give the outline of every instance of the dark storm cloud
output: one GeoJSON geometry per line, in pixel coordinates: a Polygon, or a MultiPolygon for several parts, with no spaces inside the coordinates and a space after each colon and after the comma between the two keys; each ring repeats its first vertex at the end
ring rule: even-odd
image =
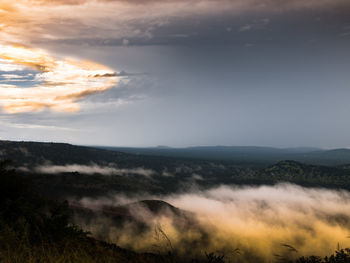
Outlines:
{"type": "MultiPolygon", "coordinates": [[[[37,0],[12,2],[1,0],[4,4],[0,8],[4,11],[2,15],[2,31],[3,39],[21,39],[25,42],[38,43],[53,42],[69,44],[100,45],[178,45],[215,44],[220,43],[233,44],[247,39],[236,33],[267,30],[270,22],[290,26],[293,33],[303,28],[297,25],[293,26],[293,22],[309,18],[305,25],[308,29],[311,22],[313,18],[326,25],[328,19],[332,19],[333,22],[344,26],[342,19],[349,14],[349,3],[345,0],[326,0],[310,1],[292,0],[288,1],[270,0],[261,1],[255,0],[193,0],[189,1],[177,0],[162,1],[158,0],[137,1],[105,0],[96,1],[88,0],[59,0],[45,1],[37,0]],[[295,17],[291,21],[287,20],[289,14],[295,17]],[[150,12],[144,12],[145,8],[150,12]]],[[[270,39],[277,36],[272,33],[259,36],[270,39]]]]}
{"type": "MultiPolygon", "coordinates": [[[[0,26],[0,38],[2,42],[11,41],[45,49],[58,58],[86,58],[107,66],[111,69],[104,78],[124,77],[117,88],[79,99],[80,111],[70,115],[44,111],[34,114],[18,114],[1,120],[6,132],[2,131],[0,135],[12,139],[26,139],[67,141],[84,144],[131,145],[137,146],[164,145],[181,146],[211,144],[291,146],[344,147],[348,146],[350,130],[347,120],[350,109],[348,101],[350,94],[349,88],[350,4],[348,0],[265,0],[249,0],[131,1],[93,0],[41,1],[10,1],[0,0],[1,21],[0,26]],[[150,72],[140,76],[133,72],[150,72]],[[59,133],[53,127],[62,127],[59,133]]],[[[17,76],[8,77],[17,66],[4,63],[1,81],[24,88],[31,84],[20,82],[17,76]]],[[[105,73],[97,73],[96,81],[105,73]]]]}
{"type": "Polygon", "coordinates": [[[276,8],[292,8],[321,6],[332,4],[335,2],[342,3],[346,3],[346,1],[316,0],[302,1],[304,0],[291,0],[287,1],[273,0],[218,0],[205,1],[201,0],[191,0],[187,1],[181,0],[93,0],[50,0],[32,0],[29,2],[47,5],[57,4],[55,5],[78,5],[87,3],[92,2],[100,2],[104,3],[113,2],[124,2],[135,5],[168,2],[187,2],[192,3],[211,2],[215,2],[219,4],[237,4],[244,5],[253,6],[261,8],[271,8],[272,5],[276,8]]]}
{"type": "MultiPolygon", "coordinates": [[[[327,6],[327,8],[300,8],[295,10],[278,12],[269,10],[254,12],[247,11],[241,14],[223,12],[220,16],[201,13],[192,16],[167,18],[166,22],[162,23],[158,21],[158,24],[154,22],[146,23],[135,20],[131,23],[121,23],[121,26],[127,26],[132,33],[125,32],[119,36],[112,33],[108,36],[102,36],[100,28],[89,27],[84,30],[88,34],[84,36],[52,39],[38,39],[34,41],[40,44],[51,43],[70,45],[109,46],[150,46],[154,45],[165,46],[189,46],[193,47],[215,45],[226,45],[250,47],[255,46],[273,46],[310,45],[320,42],[326,43],[330,41],[340,42],[349,40],[348,35],[350,31],[347,27],[350,23],[350,4],[344,5],[339,3],[327,6]]],[[[270,1],[267,5],[273,4],[270,1]]]]}

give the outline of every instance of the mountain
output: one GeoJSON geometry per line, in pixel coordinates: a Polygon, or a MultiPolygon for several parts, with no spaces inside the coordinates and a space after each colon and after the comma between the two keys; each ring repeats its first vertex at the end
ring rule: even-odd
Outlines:
{"type": "Polygon", "coordinates": [[[13,161],[13,165],[18,172],[34,181],[34,185],[37,191],[54,198],[81,197],[87,196],[94,197],[111,193],[118,193],[127,194],[134,193],[167,194],[185,190],[194,185],[204,188],[216,187],[223,184],[232,185],[251,185],[274,184],[280,182],[289,182],[307,186],[319,186],[331,188],[341,188],[350,189],[349,176],[350,153],[349,149],[327,150],[319,150],[304,148],[282,149],[259,147],[195,147],[186,149],[152,148],[159,154],[167,152],[166,156],[153,155],[146,149],[142,149],[142,154],[134,147],[132,151],[122,152],[121,148],[116,149],[112,148],[105,149],[67,144],[56,143],[22,142],[0,141],[0,159],[8,159],[13,161]],[[171,156],[178,154],[182,157],[171,156]]]}
{"type": "Polygon", "coordinates": [[[187,158],[211,160],[224,160],[233,161],[240,164],[270,165],[283,160],[294,160],[310,164],[327,165],[340,165],[350,163],[350,150],[348,149],[322,150],[317,148],[304,147],[296,148],[278,148],[266,147],[244,146],[207,146],[199,147],[177,148],[160,148],[156,147],[152,148],[111,147],[106,147],[96,146],[99,148],[132,154],[155,156],[163,156],[181,158],[187,158]]]}
{"type": "Polygon", "coordinates": [[[301,161],[308,163],[311,163],[327,165],[340,165],[349,163],[350,157],[350,150],[348,149],[342,148],[344,149],[323,150],[308,152],[306,152],[297,158],[295,159],[301,161]]]}
{"type": "MultiPolygon", "coordinates": [[[[148,214],[155,217],[161,215],[165,213],[170,213],[177,217],[184,217],[187,213],[181,210],[162,200],[142,200],[140,201],[134,202],[123,205],[118,205],[118,206],[99,204],[98,205],[94,204],[90,206],[88,205],[84,205],[78,202],[73,202],[75,201],[70,202],[70,207],[77,210],[81,209],[86,210],[93,211],[91,212],[103,214],[111,217],[118,216],[127,219],[134,217],[133,212],[134,211],[144,210],[148,212],[148,214]]],[[[139,220],[135,216],[134,220],[139,220]]]]}
{"type": "MultiPolygon", "coordinates": [[[[76,223],[82,225],[89,229],[95,229],[99,227],[95,222],[104,221],[108,221],[111,227],[120,228],[120,233],[125,225],[131,226],[136,235],[139,235],[146,231],[150,231],[157,227],[157,223],[165,219],[171,220],[173,224],[179,231],[183,231],[190,226],[193,227],[198,227],[198,223],[193,215],[189,212],[181,210],[162,200],[143,200],[122,205],[118,205],[92,204],[90,205],[83,202],[70,202],[70,208],[72,209],[76,223]]],[[[99,233],[102,240],[107,240],[108,236],[101,235],[102,231],[95,231],[99,233]]],[[[102,229],[105,226],[101,226],[102,229]]]]}
{"type": "Polygon", "coordinates": [[[18,175],[15,171],[8,169],[5,164],[0,163],[0,240],[2,244],[0,247],[0,254],[1,262],[68,262],[85,263],[92,262],[96,263],[115,262],[123,262],[154,263],[169,262],[165,256],[148,253],[139,253],[126,249],[121,248],[114,244],[104,242],[93,237],[89,233],[85,232],[78,226],[72,224],[71,211],[66,202],[58,202],[54,200],[46,198],[32,190],[29,182],[24,178],[18,175]]]}
{"type": "Polygon", "coordinates": [[[350,149],[345,149],[323,150],[315,148],[280,148],[245,146],[209,146],[182,148],[172,148],[164,146],[160,146],[152,148],[138,148],[97,146],[93,147],[83,146],[77,146],[69,144],[61,143],[22,142],[6,141],[0,141],[0,159],[12,159],[16,164],[37,165],[35,164],[51,163],[58,165],[76,164],[85,165],[93,163],[97,164],[106,165],[117,162],[119,167],[152,166],[161,165],[166,166],[167,164],[176,162],[174,158],[177,160],[184,159],[189,162],[197,160],[216,161],[224,162],[241,166],[261,167],[265,167],[284,160],[293,160],[309,164],[322,165],[344,165],[350,163],[350,149]]]}
{"type": "Polygon", "coordinates": [[[190,183],[207,184],[212,186],[230,178],[232,174],[241,174],[243,170],[250,174],[250,168],[239,167],[236,163],[207,160],[139,155],[97,148],[58,143],[26,142],[0,141],[0,160],[11,160],[15,168],[22,174],[27,176],[36,181],[37,190],[56,197],[73,195],[78,196],[93,196],[102,195],[109,192],[121,192],[125,193],[140,192],[146,192],[156,194],[164,194],[177,191],[185,185],[190,183]]]}
{"type": "Polygon", "coordinates": [[[131,156],[127,154],[115,151],[113,152],[106,150],[89,147],[79,146],[63,143],[28,142],[22,141],[23,142],[11,141],[0,141],[0,158],[12,160],[16,165],[21,165],[25,164],[32,165],[41,164],[49,162],[59,165],[64,165],[72,163],[75,164],[87,164],[92,162],[97,163],[105,163],[112,162],[116,160],[123,161],[131,156]]]}

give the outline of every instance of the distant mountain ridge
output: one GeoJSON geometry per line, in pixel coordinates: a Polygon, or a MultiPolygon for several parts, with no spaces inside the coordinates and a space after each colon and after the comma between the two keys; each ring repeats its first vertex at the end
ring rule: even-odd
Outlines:
{"type": "Polygon", "coordinates": [[[13,167],[19,172],[37,182],[35,186],[41,193],[58,197],[67,196],[98,196],[109,192],[128,193],[142,193],[146,192],[154,194],[174,193],[180,189],[185,191],[188,186],[195,185],[206,188],[224,184],[231,185],[253,185],[274,184],[282,182],[288,182],[306,186],[316,186],[334,188],[350,189],[350,150],[346,149],[326,150],[319,150],[304,148],[282,149],[259,147],[195,147],[183,149],[163,148],[122,148],[106,147],[100,148],[57,143],[23,142],[0,141],[0,160],[8,159],[13,161],[13,167]]]}
{"type": "Polygon", "coordinates": [[[9,159],[15,163],[15,165],[21,165],[26,164],[31,165],[49,162],[59,165],[74,164],[86,164],[91,162],[100,163],[106,163],[111,162],[117,159],[120,160],[129,156],[129,154],[114,151],[114,152],[106,150],[83,146],[78,146],[66,143],[35,142],[29,141],[6,141],[0,140],[0,159],[9,159]]]}
{"type": "Polygon", "coordinates": [[[79,146],[66,143],[33,142],[19,141],[0,141],[0,159],[10,159],[21,164],[26,163],[30,165],[49,161],[58,164],[65,165],[71,163],[77,164],[100,163],[107,164],[117,161],[121,165],[129,166],[130,162],[138,163],[142,165],[149,162],[154,162],[158,157],[169,158],[183,158],[205,160],[234,162],[240,165],[245,164],[257,165],[261,167],[271,165],[284,160],[292,160],[308,164],[331,166],[346,165],[350,164],[350,149],[343,148],[328,150],[307,147],[289,148],[281,148],[250,146],[202,146],[183,148],[173,148],[165,146],[161,146],[145,148],[123,147],[93,146],[79,146]]]}
{"type": "Polygon", "coordinates": [[[324,150],[317,148],[308,147],[286,148],[261,147],[257,146],[202,146],[182,148],[154,147],[145,148],[123,147],[115,147],[97,146],[95,147],[105,149],[132,154],[156,156],[162,156],[184,158],[188,158],[212,160],[225,160],[241,162],[264,163],[268,165],[284,160],[293,160],[310,164],[325,165],[331,165],[333,166],[346,164],[350,163],[350,149],[341,148],[343,149],[324,150]]]}

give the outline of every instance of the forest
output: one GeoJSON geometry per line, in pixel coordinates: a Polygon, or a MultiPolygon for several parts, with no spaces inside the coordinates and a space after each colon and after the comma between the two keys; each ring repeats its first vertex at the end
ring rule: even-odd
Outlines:
{"type": "MultiPolygon", "coordinates": [[[[167,197],[170,193],[185,192],[195,185],[203,191],[209,191],[214,187],[222,185],[261,187],[271,187],[282,182],[287,182],[313,189],[324,187],[331,189],[348,189],[348,165],[322,166],[306,164],[294,161],[282,161],[262,168],[241,166],[236,163],[225,160],[208,160],[181,158],[144,156],[70,145],[30,143],[6,143],[11,145],[1,151],[6,153],[0,167],[0,212],[0,262],[246,262],[255,258],[255,262],[266,262],[258,255],[254,256],[254,244],[249,244],[249,252],[241,248],[228,247],[222,251],[211,249],[211,230],[192,212],[181,209],[171,205],[167,197]],[[112,228],[124,238],[127,234],[129,239],[152,231],[156,242],[147,248],[138,249],[132,241],[125,242],[108,238],[100,232],[96,232],[96,225],[104,223],[109,222],[107,227],[112,228]],[[189,228],[201,237],[192,240],[185,237],[176,241],[167,228],[158,223],[167,216],[166,211],[170,211],[172,222],[179,232],[189,236],[189,228]],[[125,204],[116,206],[106,202],[96,203],[98,199],[106,193],[123,194],[129,197],[137,193],[140,197],[136,199],[129,198],[125,204]],[[145,211],[159,222],[150,224],[136,217],[135,210],[145,211]],[[70,167],[69,163],[77,163],[81,166],[73,166],[71,170],[58,170],[59,166],[70,167]],[[103,174],[103,170],[95,170],[102,166],[112,168],[109,175],[103,174]],[[57,167],[55,171],[37,169],[40,164],[50,168],[57,167]],[[133,232],[122,232],[126,225],[133,225],[133,232]],[[164,197],[165,201],[146,199],[151,196],[164,197]],[[95,163],[95,169],[91,173],[80,169],[92,168],[91,163],[95,163]],[[197,247],[190,252],[183,253],[185,247],[197,247]],[[105,160],[117,162],[119,166],[108,164],[105,160]],[[131,167],[143,167],[142,173],[131,167]],[[91,225],[95,228],[90,232],[91,225]],[[141,196],[146,198],[140,201],[141,196]]],[[[281,239],[279,250],[283,253],[271,255],[270,261],[277,262],[350,262],[350,250],[339,245],[329,255],[305,255],[291,244],[284,243],[281,239]]],[[[349,219],[346,215],[334,215],[334,221],[346,225],[349,219]]]]}

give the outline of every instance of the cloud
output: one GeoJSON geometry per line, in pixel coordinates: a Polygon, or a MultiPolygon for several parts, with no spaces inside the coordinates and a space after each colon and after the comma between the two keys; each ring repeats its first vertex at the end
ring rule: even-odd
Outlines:
{"type": "MultiPolygon", "coordinates": [[[[47,41],[65,41],[69,43],[79,40],[84,43],[93,42],[93,39],[100,39],[103,44],[110,41],[107,39],[118,40],[120,45],[129,45],[134,43],[134,39],[152,39],[157,29],[176,24],[180,24],[187,19],[195,19],[203,21],[217,15],[224,16],[239,16],[243,13],[251,14],[258,13],[283,13],[292,10],[315,9],[319,8],[326,9],[333,6],[341,8],[347,4],[344,0],[311,0],[307,1],[299,0],[284,1],[274,0],[263,1],[253,0],[222,0],[218,5],[218,1],[210,0],[170,0],[166,1],[154,0],[141,1],[137,0],[130,1],[120,0],[56,0],[52,1],[34,0],[20,0],[16,1],[0,0],[0,10],[2,17],[0,31],[0,40],[5,41],[24,43],[47,41]],[[145,7],[153,12],[144,12],[145,7]]],[[[187,35],[182,32],[175,32],[180,35],[187,35]]]]}
{"type": "Polygon", "coordinates": [[[31,155],[31,154],[26,147],[18,147],[17,150],[21,153],[26,157],[32,156],[31,155]]]}
{"type": "Polygon", "coordinates": [[[28,74],[0,74],[0,83],[3,83],[8,84],[12,82],[18,82],[16,83],[24,82],[22,83],[28,82],[26,83],[34,81],[33,77],[34,75],[30,73],[28,74]]]}
{"type": "Polygon", "coordinates": [[[244,32],[249,31],[254,29],[256,30],[260,29],[264,29],[270,22],[270,19],[268,18],[263,18],[265,19],[256,20],[251,24],[247,24],[242,26],[239,28],[239,32],[244,32]]]}
{"type": "Polygon", "coordinates": [[[118,168],[114,166],[101,166],[96,164],[88,165],[84,165],[72,164],[70,165],[49,165],[37,166],[34,170],[35,172],[48,174],[52,174],[67,173],[76,172],[84,174],[88,174],[115,175],[139,175],[149,177],[156,173],[155,171],[148,169],[140,167],[136,168],[118,168]]]}
{"type": "Polygon", "coordinates": [[[6,121],[0,121],[0,125],[4,127],[8,127],[22,130],[25,129],[32,129],[36,130],[40,129],[44,130],[61,131],[78,131],[72,128],[64,127],[53,125],[41,125],[37,124],[19,123],[14,123],[6,121]]]}
{"type": "Polygon", "coordinates": [[[31,68],[39,72],[35,76],[36,85],[24,88],[20,87],[14,87],[0,84],[0,103],[3,107],[4,111],[8,113],[16,113],[38,111],[42,110],[46,108],[56,111],[71,112],[75,112],[79,110],[78,100],[92,94],[98,93],[115,87],[120,79],[114,71],[104,66],[91,61],[77,61],[69,59],[59,60],[51,56],[46,51],[15,45],[0,45],[0,58],[8,63],[31,68]]]}
{"type": "Polygon", "coordinates": [[[193,175],[192,173],[192,179],[194,180],[203,181],[204,180],[202,176],[198,174],[194,173],[193,175]]]}
{"type": "Polygon", "coordinates": [[[21,71],[25,69],[23,66],[12,64],[8,63],[8,61],[0,58],[0,72],[6,72],[21,71]]]}
{"type": "Polygon", "coordinates": [[[161,199],[193,215],[196,220],[179,227],[180,215],[166,213],[151,217],[142,209],[133,209],[130,213],[150,227],[148,232],[141,233],[130,222],[120,228],[106,217],[100,216],[88,222],[83,221],[84,227],[95,235],[115,242],[120,246],[133,248],[139,251],[153,251],[155,245],[154,230],[157,225],[161,226],[175,249],[180,255],[191,256],[213,251],[225,252],[226,257],[234,256],[231,262],[272,262],[276,260],[274,255],[278,254],[284,257],[295,258],[302,255],[309,255],[314,254],[322,256],[330,254],[335,250],[338,243],[343,247],[350,247],[350,241],[347,237],[350,230],[350,193],[346,191],[341,191],[311,188],[306,188],[289,184],[280,184],[275,186],[243,187],[222,186],[212,189],[187,191],[186,193],[163,196],[136,196],[130,199],[124,196],[107,196],[93,199],[85,198],[78,202],[85,207],[95,208],[106,206],[115,206],[144,199],[161,199]],[[282,244],[287,244],[296,248],[297,252],[292,252],[282,244]],[[231,251],[240,248],[241,256],[233,255],[231,251]],[[104,232],[100,229],[103,224],[104,232]]]}
{"type": "Polygon", "coordinates": [[[241,27],[240,26],[239,32],[243,32],[248,31],[252,29],[252,26],[248,24],[246,25],[245,25],[241,27]]]}

